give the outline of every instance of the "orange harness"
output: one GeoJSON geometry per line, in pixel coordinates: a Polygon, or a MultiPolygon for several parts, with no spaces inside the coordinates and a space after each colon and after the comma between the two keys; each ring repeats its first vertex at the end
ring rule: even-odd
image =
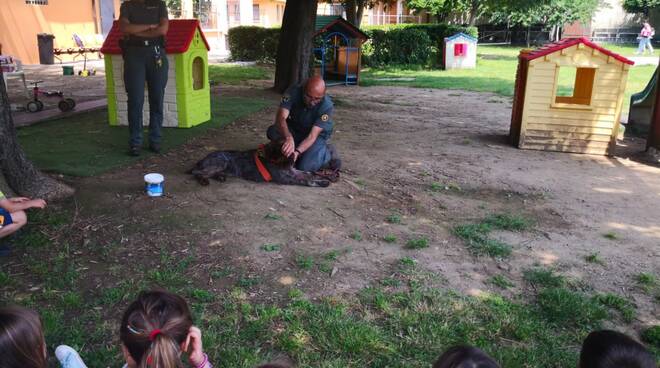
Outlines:
{"type": "Polygon", "coordinates": [[[259,153],[264,151],[264,146],[262,143],[255,152],[254,156],[255,162],[256,165],[258,170],[265,182],[269,182],[273,180],[271,175],[259,157],[259,153]]]}

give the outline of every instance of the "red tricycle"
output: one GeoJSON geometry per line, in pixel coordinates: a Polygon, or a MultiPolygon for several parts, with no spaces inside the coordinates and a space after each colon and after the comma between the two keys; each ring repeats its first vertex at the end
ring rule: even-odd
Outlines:
{"type": "Polygon", "coordinates": [[[41,80],[30,83],[34,85],[33,90],[33,100],[27,103],[26,109],[30,112],[35,112],[42,111],[44,106],[43,102],[39,99],[39,95],[47,97],[58,97],[60,100],[58,104],[58,108],[63,112],[69,111],[73,109],[76,104],[74,100],[70,98],[64,98],[64,95],[62,91],[44,91],[39,88],[38,84],[44,82],[41,80]]]}

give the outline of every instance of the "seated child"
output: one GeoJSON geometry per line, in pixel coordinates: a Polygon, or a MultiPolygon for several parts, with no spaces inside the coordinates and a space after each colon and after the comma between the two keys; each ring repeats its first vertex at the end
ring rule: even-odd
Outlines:
{"type": "MultiPolygon", "coordinates": [[[[0,308],[0,367],[5,368],[48,368],[47,360],[46,345],[40,319],[37,313],[27,309],[18,307],[0,308]]],[[[56,354],[61,363],[63,368],[87,368],[76,351],[67,346],[61,346],[56,349],[56,354]]]]}
{"type": "Polygon", "coordinates": [[[579,368],[656,368],[656,362],[654,356],[640,343],[628,336],[619,332],[609,330],[593,331],[587,337],[584,341],[582,347],[579,360],[579,368]]]}
{"type": "Polygon", "coordinates": [[[139,294],[137,300],[130,304],[123,316],[120,327],[120,339],[122,343],[122,351],[128,368],[178,368],[183,366],[181,359],[181,352],[187,352],[190,366],[194,368],[213,368],[202,348],[201,331],[192,324],[192,317],[186,301],[179,296],[165,291],[145,291],[139,294]]]}
{"type": "MultiPolygon", "coordinates": [[[[43,209],[46,205],[45,201],[41,199],[31,199],[23,197],[7,198],[0,190],[0,239],[4,238],[14,233],[27,223],[27,218],[25,210],[31,208],[39,208],[43,209]]],[[[0,248],[0,255],[7,255],[10,250],[8,245],[4,244],[0,248]]]]}
{"type": "Polygon", "coordinates": [[[434,364],[432,368],[499,368],[499,365],[489,356],[480,349],[470,346],[454,346],[443,353],[434,364]]]}

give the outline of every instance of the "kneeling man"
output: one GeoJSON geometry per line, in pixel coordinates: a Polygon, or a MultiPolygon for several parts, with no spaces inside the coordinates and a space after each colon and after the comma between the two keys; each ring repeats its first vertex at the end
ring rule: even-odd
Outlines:
{"type": "Polygon", "coordinates": [[[286,157],[292,156],[299,170],[314,172],[325,168],[340,169],[340,162],[333,146],[327,143],[332,134],[334,124],[332,120],[333,104],[330,98],[325,95],[326,87],[324,81],[318,75],[308,79],[304,84],[292,87],[287,90],[282,98],[276,117],[275,124],[268,128],[267,137],[272,141],[283,141],[282,152],[286,157]]]}

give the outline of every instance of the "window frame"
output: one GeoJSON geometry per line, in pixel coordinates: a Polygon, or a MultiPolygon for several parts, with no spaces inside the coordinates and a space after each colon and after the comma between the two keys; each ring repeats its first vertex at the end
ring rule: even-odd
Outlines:
{"type": "MultiPolygon", "coordinates": [[[[589,110],[593,110],[594,97],[596,93],[596,83],[598,76],[599,67],[594,65],[585,66],[575,65],[566,65],[556,64],[555,69],[554,83],[551,104],[551,108],[560,109],[589,110]],[[557,102],[557,98],[563,98],[567,99],[574,98],[580,98],[575,96],[576,90],[576,84],[579,78],[581,70],[587,70],[585,69],[593,70],[593,76],[591,76],[591,88],[589,96],[589,103],[585,104],[565,102],[557,102]],[[571,67],[576,67],[576,74],[575,79],[573,82],[573,96],[558,96],[557,93],[559,86],[559,81],[560,69],[571,67]]],[[[585,98],[587,97],[580,97],[585,98]]]]}

